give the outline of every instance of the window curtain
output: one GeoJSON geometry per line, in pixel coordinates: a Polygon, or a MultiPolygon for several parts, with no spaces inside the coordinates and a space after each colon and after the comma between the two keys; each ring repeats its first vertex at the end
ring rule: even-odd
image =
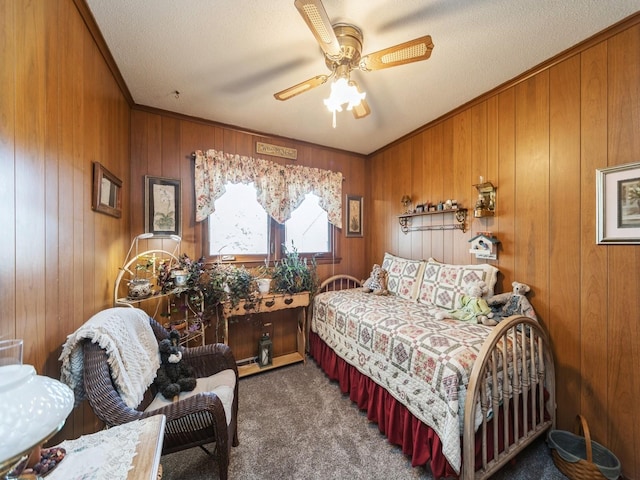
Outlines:
{"type": "Polygon", "coordinates": [[[328,222],[342,229],[342,173],[296,165],[283,165],[263,159],[230,154],[210,149],[205,152],[195,151],[196,221],[202,221],[215,211],[215,201],[225,193],[225,183],[254,183],[257,191],[257,200],[269,215],[281,224],[290,218],[291,214],[303,201],[307,193],[313,193],[319,197],[319,205],[328,212],[328,222]]]}

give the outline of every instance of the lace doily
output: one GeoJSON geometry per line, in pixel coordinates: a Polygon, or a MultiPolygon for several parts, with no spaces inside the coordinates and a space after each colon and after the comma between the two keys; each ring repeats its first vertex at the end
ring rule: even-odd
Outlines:
{"type": "Polygon", "coordinates": [[[72,440],[63,441],[59,446],[65,449],[67,453],[66,457],[48,477],[47,480],[126,480],[128,473],[132,466],[132,462],[144,423],[149,419],[145,419],[125,424],[72,440]]]}

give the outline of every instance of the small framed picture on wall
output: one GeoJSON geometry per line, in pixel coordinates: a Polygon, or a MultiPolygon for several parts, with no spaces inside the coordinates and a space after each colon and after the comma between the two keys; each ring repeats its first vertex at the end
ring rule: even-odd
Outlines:
{"type": "Polygon", "coordinates": [[[596,170],[596,200],[597,244],[640,244],[640,163],[634,163],[600,169],[596,170]]]}
{"type": "Polygon", "coordinates": [[[145,232],[152,233],[158,237],[174,235],[181,236],[181,203],[180,180],[159,177],[145,176],[145,232]]]}
{"type": "Polygon", "coordinates": [[[363,197],[354,195],[346,195],[346,230],[345,237],[363,237],[363,197]]]}
{"type": "Polygon", "coordinates": [[[93,162],[92,210],[118,218],[122,216],[122,181],[102,165],[98,162],[93,162]]]}

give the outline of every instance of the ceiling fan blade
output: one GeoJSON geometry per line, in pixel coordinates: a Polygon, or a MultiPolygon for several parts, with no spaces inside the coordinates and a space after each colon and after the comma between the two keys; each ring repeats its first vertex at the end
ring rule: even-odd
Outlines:
{"type": "Polygon", "coordinates": [[[287,100],[297,95],[305,92],[325,83],[329,77],[326,75],[319,75],[312,78],[274,94],[275,98],[282,101],[287,100]]]}
{"type": "Polygon", "coordinates": [[[341,48],[333,29],[329,18],[325,10],[321,0],[295,0],[294,4],[314,35],[324,53],[332,59],[337,59],[341,57],[341,48]]]}
{"type": "Polygon", "coordinates": [[[367,71],[378,70],[424,60],[428,59],[434,46],[431,36],[427,35],[422,37],[391,47],[363,56],[360,62],[360,69],[367,71]]]}

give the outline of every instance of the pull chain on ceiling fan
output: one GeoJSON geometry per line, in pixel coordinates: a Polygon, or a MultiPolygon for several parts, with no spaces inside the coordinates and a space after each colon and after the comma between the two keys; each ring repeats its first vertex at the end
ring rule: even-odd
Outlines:
{"type": "Polygon", "coordinates": [[[325,56],[325,63],[332,73],[328,75],[319,75],[274,94],[275,99],[284,101],[326,83],[331,77],[335,79],[331,86],[331,95],[323,101],[333,116],[333,127],[336,127],[336,112],[340,112],[346,104],[346,110],[352,111],[356,119],[362,118],[370,114],[370,109],[365,99],[366,93],[361,91],[356,82],[350,78],[350,72],[356,68],[366,72],[383,69],[428,59],[434,47],[431,37],[427,35],[361,57],[363,35],[360,29],[353,25],[342,23],[332,24],[320,0],[295,0],[294,4],[312,32],[325,56]]]}

